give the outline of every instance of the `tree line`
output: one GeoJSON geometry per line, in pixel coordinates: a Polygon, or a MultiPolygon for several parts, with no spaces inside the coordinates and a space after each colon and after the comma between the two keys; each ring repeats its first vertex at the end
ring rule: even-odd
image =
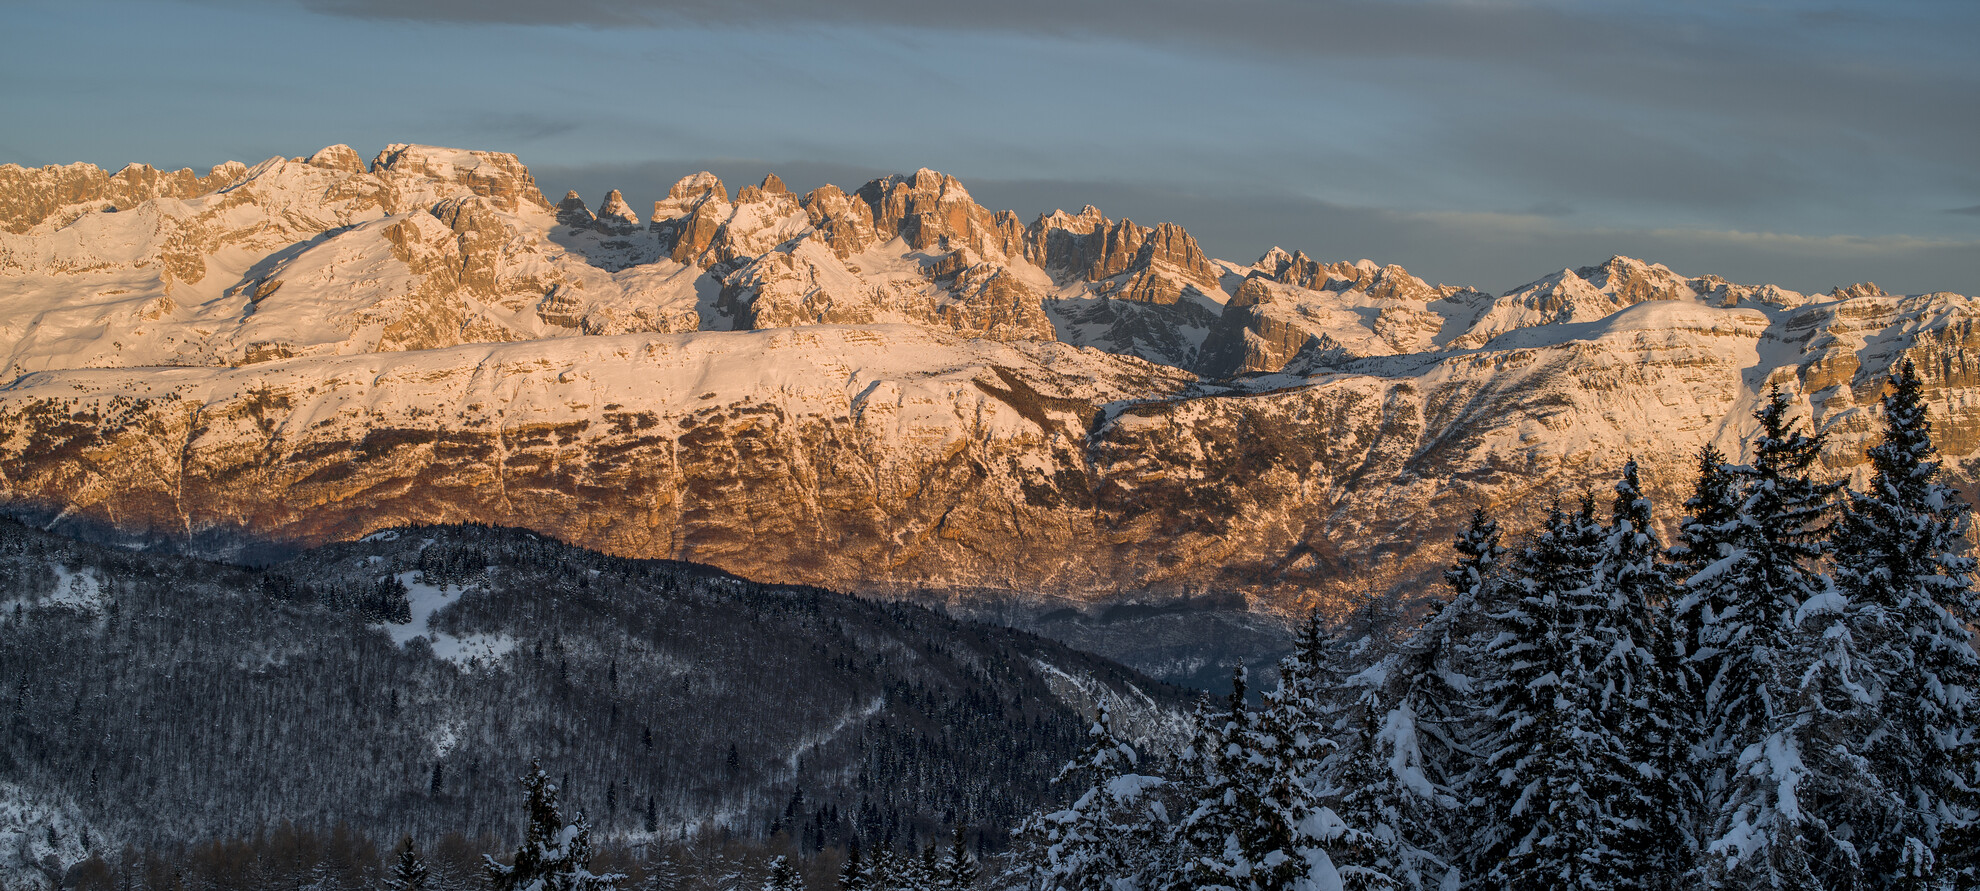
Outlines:
{"type": "Polygon", "coordinates": [[[973,840],[981,835],[962,825],[954,826],[945,843],[878,845],[864,854],[858,842],[819,849],[783,830],[762,838],[725,834],[657,843],[594,843],[594,824],[581,810],[570,816],[560,788],[540,762],[531,762],[520,779],[524,800],[520,844],[504,853],[494,835],[471,839],[452,831],[422,847],[409,833],[387,851],[363,830],[341,821],[323,830],[286,821],[248,836],[190,844],[125,849],[65,865],[53,859],[35,866],[51,891],[784,891],[836,887],[854,891],[966,891],[978,887],[983,874],[973,840]]]}
{"type": "Polygon", "coordinates": [[[1172,758],[1139,751],[1101,709],[1084,752],[1061,775],[1074,801],[1029,818],[1002,882],[1041,891],[1232,891],[1424,889],[1963,889],[1980,887],[1980,675],[1970,630],[1980,614],[1966,538],[1970,508],[1942,481],[1915,369],[1907,362],[1888,382],[1882,443],[1868,451],[1872,476],[1862,492],[1811,476],[1824,437],[1801,432],[1778,389],[1759,407],[1750,463],[1738,464],[1706,446],[1675,542],[1664,546],[1631,460],[1604,510],[1592,497],[1554,509],[1517,549],[1503,546],[1497,522],[1481,509],[1458,537],[1447,589],[1406,633],[1366,626],[1360,634],[1309,620],[1260,708],[1246,701],[1242,668],[1227,703],[1199,702],[1191,745],[1172,758]]]}

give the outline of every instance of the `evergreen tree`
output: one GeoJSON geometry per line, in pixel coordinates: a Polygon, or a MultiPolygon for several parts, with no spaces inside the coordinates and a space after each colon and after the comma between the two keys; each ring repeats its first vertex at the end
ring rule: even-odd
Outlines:
{"type": "Polygon", "coordinates": [[[558,787],[550,782],[548,774],[533,760],[528,771],[520,780],[525,792],[527,821],[523,843],[516,851],[510,864],[504,865],[492,857],[484,858],[492,891],[615,891],[622,875],[595,875],[588,869],[591,856],[589,827],[581,814],[569,824],[565,823],[557,802],[558,787]]]}
{"type": "Polygon", "coordinates": [[[898,891],[895,884],[898,870],[893,851],[884,844],[876,844],[868,855],[865,863],[863,880],[866,888],[876,891],[898,891]]]}
{"type": "Polygon", "coordinates": [[[1718,677],[1721,653],[1715,644],[1707,641],[1708,631],[1735,607],[1734,590],[1706,572],[1731,554],[1732,536],[1737,528],[1742,503],[1738,478],[1722,452],[1708,443],[1699,450],[1696,460],[1698,471],[1692,495],[1683,503],[1687,514],[1680,527],[1680,540],[1668,552],[1678,580],[1677,600],[1671,606],[1674,641],[1692,682],[1694,696],[1703,696],[1703,684],[1718,677]]]}
{"type": "Polygon", "coordinates": [[[1393,891],[1407,886],[1400,877],[1408,871],[1402,846],[1402,814],[1406,792],[1401,790],[1384,752],[1382,720],[1387,712],[1382,696],[1384,684],[1370,682],[1367,671],[1350,679],[1363,694],[1342,723],[1342,739],[1322,764],[1323,787],[1320,792],[1335,819],[1329,821],[1329,860],[1339,874],[1345,891],[1393,891]]]}
{"type": "Polygon", "coordinates": [[[1296,650],[1281,662],[1279,684],[1263,698],[1265,705],[1248,740],[1254,781],[1258,786],[1257,813],[1284,832],[1273,840],[1281,846],[1250,862],[1268,863],[1268,881],[1309,881],[1318,862],[1345,863],[1342,858],[1373,850],[1372,840],[1347,831],[1340,815],[1322,802],[1335,788],[1325,784],[1329,760],[1337,758],[1343,688],[1336,679],[1347,673],[1346,652],[1320,631],[1317,615],[1312,615],[1302,630],[1296,650]]]}
{"type": "Polygon", "coordinates": [[[1856,888],[1867,884],[1865,854],[1874,852],[1892,824],[1897,799],[1887,791],[1862,755],[1878,730],[1875,695],[1861,669],[1866,663],[1855,630],[1867,623],[1860,606],[1837,594],[1825,593],[1809,598],[1797,612],[1794,636],[1798,681],[1786,708],[1784,737],[1798,761],[1781,789],[1797,813],[1794,862],[1803,862],[1822,888],[1856,888]]]}
{"type": "MultiPolygon", "coordinates": [[[[1070,808],[1033,818],[1023,830],[1029,847],[1036,851],[1037,876],[1050,891],[1131,891],[1158,886],[1159,846],[1169,835],[1167,807],[1160,797],[1167,784],[1162,778],[1137,772],[1143,767],[1140,754],[1117,734],[1107,701],[1101,700],[1085,749],[1062,770],[1058,782],[1080,792],[1070,808]]],[[[940,871],[951,882],[974,881],[974,867],[967,856],[959,826],[950,861],[940,871]]]]}
{"type": "Polygon", "coordinates": [[[1980,886],[1980,863],[1976,863],[1976,817],[1980,817],[1980,701],[1980,667],[1968,630],[1980,616],[1973,586],[1974,563],[1966,554],[1970,507],[1938,479],[1939,467],[1915,366],[1908,360],[1893,374],[1885,397],[1883,442],[1868,451],[1873,474],[1866,492],[1851,492],[1837,536],[1835,575],[1855,619],[1850,629],[1866,648],[1864,685],[1877,702],[1864,756],[1894,803],[1884,822],[1858,844],[1871,875],[1893,887],[1930,888],[1980,886]]]}
{"type": "Polygon", "coordinates": [[[1501,629],[1490,655],[1498,668],[1486,687],[1484,762],[1476,800],[1484,809],[1477,824],[1488,828],[1474,868],[1487,887],[1608,889],[1626,886],[1631,877],[1620,851],[1619,820],[1602,805],[1625,793],[1613,786],[1613,735],[1605,732],[1586,683],[1605,652],[1591,629],[1608,607],[1593,584],[1603,536],[1587,498],[1572,517],[1556,507],[1518,562],[1518,594],[1495,619],[1501,629]]]}
{"type": "Polygon", "coordinates": [[[1607,750],[1619,760],[1610,765],[1612,787],[1624,791],[1609,802],[1611,820],[1619,820],[1619,854],[1630,866],[1632,885],[1656,891],[1694,887],[1700,795],[1693,770],[1694,702],[1666,609],[1676,589],[1662,560],[1663,550],[1655,531],[1650,500],[1642,493],[1636,461],[1628,460],[1617,485],[1598,563],[1596,607],[1607,603],[1590,630],[1602,653],[1584,685],[1592,697],[1599,730],[1614,736],[1607,750]]]}
{"type": "Polygon", "coordinates": [[[798,870],[791,864],[786,856],[779,855],[770,862],[765,880],[762,886],[762,891],[803,891],[804,886],[798,870]]]}
{"type": "Polygon", "coordinates": [[[1730,888],[1815,887],[1813,846],[1821,842],[1810,834],[1797,789],[1806,773],[1795,725],[1803,702],[1801,673],[1813,660],[1796,631],[1799,609],[1826,588],[1814,565],[1827,550],[1824,516],[1838,485],[1817,483],[1806,474],[1818,456],[1824,437],[1802,434],[1788,417],[1788,398],[1776,388],[1756,414],[1761,428],[1753,444],[1753,465],[1728,468],[1738,477],[1740,500],[1737,516],[1713,532],[1723,555],[1689,578],[1687,600],[1726,604],[1702,631],[1699,658],[1717,663],[1705,681],[1703,709],[1708,755],[1716,769],[1716,780],[1706,788],[1714,818],[1709,864],[1716,881],[1730,888]]]}
{"type": "Polygon", "coordinates": [[[868,877],[869,887],[878,891],[907,891],[916,877],[917,860],[913,852],[902,852],[882,844],[876,846],[868,861],[868,877]]]}
{"type": "Polygon", "coordinates": [[[866,865],[862,861],[860,848],[856,840],[848,845],[847,858],[841,868],[838,879],[839,891],[869,891],[870,887],[866,865]]]}
{"type": "Polygon", "coordinates": [[[1296,830],[1285,809],[1287,779],[1274,774],[1288,761],[1276,735],[1246,703],[1246,672],[1241,665],[1234,671],[1227,712],[1204,721],[1200,715],[1196,736],[1185,755],[1198,782],[1194,805],[1179,827],[1181,851],[1184,861],[1178,880],[1181,887],[1193,889],[1233,889],[1237,891],[1282,891],[1307,874],[1308,865],[1296,841],[1296,830]]]}
{"type": "MultiPolygon", "coordinates": [[[[1477,785],[1484,780],[1479,745],[1487,723],[1481,697],[1484,682],[1494,668],[1487,658],[1499,630],[1494,616],[1504,613],[1509,604],[1504,599],[1518,587],[1507,583],[1500,525],[1481,508],[1475,508],[1466,526],[1454,540],[1455,561],[1442,575],[1451,590],[1451,599],[1436,612],[1453,611],[1450,616],[1434,619],[1417,633],[1421,641],[1404,647],[1443,661],[1442,671],[1462,677],[1470,690],[1438,706],[1450,741],[1441,779],[1459,806],[1446,813],[1440,827],[1441,843],[1437,848],[1452,875],[1462,877],[1463,870],[1479,862],[1474,855],[1479,840],[1493,835],[1498,824],[1481,825],[1482,808],[1473,806],[1477,785]],[[1453,724],[1450,719],[1460,716],[1463,721],[1453,724]],[[1434,649],[1422,643],[1437,642],[1434,649]]],[[[1433,607],[1446,603],[1439,598],[1432,598],[1433,607]]]]}
{"type": "Polygon", "coordinates": [[[1344,686],[1345,680],[1356,672],[1358,654],[1372,643],[1366,635],[1349,641],[1345,635],[1330,634],[1316,610],[1309,614],[1295,637],[1293,650],[1279,664],[1279,689],[1274,695],[1287,705],[1280,718],[1286,721],[1285,732],[1308,737],[1304,747],[1311,759],[1323,758],[1341,728],[1342,717],[1352,698],[1344,686]]]}
{"type": "Polygon", "coordinates": [[[398,854],[389,877],[385,883],[387,891],[429,891],[429,872],[415,846],[411,835],[405,835],[398,846],[398,854]]]}
{"type": "MultiPolygon", "coordinates": [[[[951,846],[936,867],[937,882],[936,887],[942,891],[971,891],[976,885],[980,870],[968,848],[964,825],[959,824],[955,827],[951,846]]],[[[1162,834],[1161,830],[1151,826],[1149,830],[1151,834],[1162,834]]]]}
{"type": "MultiPolygon", "coordinates": [[[[1497,523],[1488,516],[1482,508],[1475,508],[1465,529],[1459,533],[1454,544],[1457,557],[1451,568],[1444,572],[1443,577],[1452,590],[1453,599],[1468,599],[1488,610],[1494,603],[1493,593],[1498,585],[1504,549],[1500,543],[1500,531],[1497,523]]],[[[1440,611],[1444,602],[1432,599],[1432,612],[1440,611]]]]}
{"type": "Polygon", "coordinates": [[[1741,504],[1739,480],[1722,452],[1708,443],[1696,455],[1697,474],[1691,496],[1683,503],[1688,514],[1681,523],[1679,540],[1668,552],[1674,583],[1673,600],[1660,618],[1660,656],[1669,685],[1667,689],[1676,699],[1671,712],[1680,730],[1679,741],[1663,753],[1670,776],[1689,778],[1689,788],[1679,790],[1692,798],[1688,812],[1676,816],[1683,824],[1672,828],[1693,838],[1685,854],[1699,862],[1718,808],[1730,784],[1727,765],[1713,754],[1705,708],[1706,685],[1719,677],[1724,654],[1715,638],[1721,618],[1733,614],[1737,592],[1709,571],[1732,553],[1732,535],[1738,527],[1741,504]]]}
{"type": "Polygon", "coordinates": [[[935,840],[931,840],[921,847],[921,853],[903,865],[899,887],[913,891],[934,891],[942,886],[942,874],[939,869],[943,859],[935,849],[935,840]]]}
{"type": "Polygon", "coordinates": [[[1475,723],[1473,666],[1479,662],[1476,636],[1466,632],[1476,621],[1476,594],[1491,576],[1484,569],[1497,559],[1496,528],[1476,513],[1471,531],[1459,539],[1460,564],[1447,577],[1464,584],[1454,599],[1442,603],[1395,651],[1342,683],[1345,690],[1358,691],[1350,719],[1352,731],[1342,734],[1339,750],[1324,771],[1330,789],[1339,790],[1330,800],[1354,843],[1334,860],[1349,888],[1437,888],[1458,868],[1455,849],[1470,842],[1470,828],[1459,819],[1473,754],[1468,741],[1475,723]]]}

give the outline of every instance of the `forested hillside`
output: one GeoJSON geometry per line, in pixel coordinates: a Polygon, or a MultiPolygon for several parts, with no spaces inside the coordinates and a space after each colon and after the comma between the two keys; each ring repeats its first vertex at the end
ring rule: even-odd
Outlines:
{"type": "Polygon", "coordinates": [[[866,601],[811,588],[761,585],[691,564],[607,558],[524,532],[481,527],[393,530],[261,570],[102,549],[4,523],[0,544],[0,855],[10,883],[34,880],[38,863],[66,868],[95,854],[267,834],[287,820],[318,834],[343,824],[386,845],[401,835],[511,838],[520,828],[515,779],[533,758],[555,777],[569,806],[589,816],[601,845],[658,847],[683,840],[762,839],[780,833],[808,851],[847,843],[907,847],[971,826],[972,843],[991,846],[1046,794],[1047,782],[1078,745],[1094,690],[1141,704],[1145,732],[1161,739],[1180,710],[1178,693],[1108,662],[1020,632],[962,622],[917,607],[866,601]]]}

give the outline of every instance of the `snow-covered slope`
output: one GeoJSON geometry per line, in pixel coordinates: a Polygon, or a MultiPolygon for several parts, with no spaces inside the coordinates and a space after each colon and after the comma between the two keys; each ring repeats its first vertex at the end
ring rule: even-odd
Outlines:
{"type": "Polygon", "coordinates": [[[1757,399],[1779,384],[1832,439],[1828,462],[1838,475],[1860,467],[1884,372],[1908,356],[1929,382],[1937,434],[1961,483],[1973,478],[1980,438],[1973,299],[1950,293],[1896,296],[1863,284],[1820,296],[1691,276],[1627,257],[1556,273],[1502,295],[1428,283],[1393,265],[1322,262],[1276,249],[1251,265],[1208,259],[1181,228],[1110,220],[1094,207],[1022,221],[978,206],[958,181],[929,170],[796,196],[773,176],[734,192],[705,172],[681,179],[643,221],[624,195],[548,204],[513,155],[393,145],[366,166],[346,147],[209,173],[0,167],[0,346],[11,382],[0,393],[0,488],[12,512],[138,540],[320,542],[414,521],[476,520],[527,526],[612,552],[705,560],[759,578],[972,597],[984,590],[1096,600],[1239,594],[1274,610],[1357,597],[1428,573],[1445,557],[1449,531],[1475,504],[1503,508],[1514,525],[1549,500],[1599,488],[1633,454],[1670,520],[1702,443],[1739,455],[1757,399]]]}

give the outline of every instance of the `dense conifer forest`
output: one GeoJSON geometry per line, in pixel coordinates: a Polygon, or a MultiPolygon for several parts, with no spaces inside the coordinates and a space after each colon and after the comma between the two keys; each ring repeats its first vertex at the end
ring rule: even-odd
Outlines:
{"type": "Polygon", "coordinates": [[[536,759],[625,873],[643,874],[633,863],[727,862],[780,845],[805,864],[851,845],[908,850],[965,830],[970,848],[1000,849],[1011,827],[1051,794],[1048,781],[1079,746],[1096,694],[1138,703],[1148,736],[1179,738],[1184,694],[1111,663],[1019,631],[959,621],[913,605],[868,601],[817,589],[756,584],[693,564],[612,559],[518,530],[460,526],[386,532],[259,569],[98,548],[6,523],[0,527],[0,868],[0,883],[42,887],[78,868],[151,889],[156,858],[187,888],[288,887],[299,868],[341,889],[366,888],[381,855],[406,834],[433,846],[434,876],[452,889],[480,888],[474,858],[512,842],[519,828],[516,778],[536,759]]]}

